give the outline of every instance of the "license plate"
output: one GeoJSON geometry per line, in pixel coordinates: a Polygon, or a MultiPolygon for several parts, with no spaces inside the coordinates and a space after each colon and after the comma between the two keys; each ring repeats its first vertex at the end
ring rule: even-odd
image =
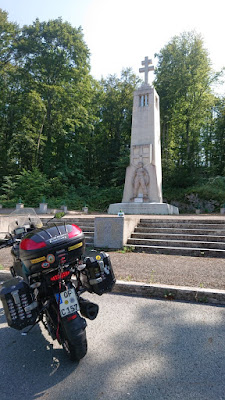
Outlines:
{"type": "Polygon", "coordinates": [[[71,289],[61,292],[60,295],[58,294],[56,296],[57,303],[59,301],[60,312],[61,317],[64,317],[77,311],[80,309],[79,304],[74,288],[71,288],[71,289]],[[60,300],[59,300],[59,296],[60,296],[60,300]]]}

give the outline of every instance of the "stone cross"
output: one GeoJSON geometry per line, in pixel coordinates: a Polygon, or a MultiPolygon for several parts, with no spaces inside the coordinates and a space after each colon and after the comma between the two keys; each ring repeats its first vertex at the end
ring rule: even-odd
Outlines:
{"type": "Polygon", "coordinates": [[[153,71],[154,70],[154,66],[149,66],[149,64],[152,64],[152,60],[147,58],[149,57],[147,56],[143,62],[142,60],[142,65],[144,65],[144,68],[139,68],[139,71],[140,73],[144,72],[145,74],[145,83],[148,84],[148,73],[149,71],[153,71]]]}

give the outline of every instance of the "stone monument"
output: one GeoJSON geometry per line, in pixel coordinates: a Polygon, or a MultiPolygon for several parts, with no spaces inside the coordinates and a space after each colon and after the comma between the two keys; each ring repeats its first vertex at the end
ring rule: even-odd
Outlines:
{"type": "Polygon", "coordinates": [[[163,202],[162,195],[162,179],[161,156],[160,123],[160,118],[159,97],[155,89],[148,84],[148,72],[155,70],[151,60],[147,56],[141,65],[145,66],[138,71],[145,74],[145,79],[140,88],[134,91],[132,119],[131,141],[130,154],[130,164],[127,168],[122,203],[110,204],[108,211],[109,214],[118,214],[119,210],[127,214],[179,214],[178,208],[163,202]]]}
{"type": "Polygon", "coordinates": [[[162,182],[161,159],[160,125],[159,102],[159,97],[155,90],[148,83],[148,71],[153,70],[154,66],[148,66],[153,62],[146,57],[143,62],[144,68],[140,68],[139,72],[145,72],[145,80],[140,89],[136,90],[134,94],[132,120],[131,145],[130,160],[130,166],[127,168],[123,198],[122,202],[147,203],[151,202],[162,203],[162,182]]]}

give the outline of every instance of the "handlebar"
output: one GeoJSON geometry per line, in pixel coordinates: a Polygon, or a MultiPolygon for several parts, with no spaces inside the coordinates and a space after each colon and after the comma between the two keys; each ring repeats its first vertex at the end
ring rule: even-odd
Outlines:
{"type": "Polygon", "coordinates": [[[0,239],[0,249],[5,248],[11,246],[15,243],[15,239],[11,238],[9,239],[0,239]]]}

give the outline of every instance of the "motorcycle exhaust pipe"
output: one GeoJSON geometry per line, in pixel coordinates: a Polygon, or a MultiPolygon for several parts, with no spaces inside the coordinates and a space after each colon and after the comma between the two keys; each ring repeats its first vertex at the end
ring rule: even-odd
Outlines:
{"type": "Polygon", "coordinates": [[[93,303],[86,299],[80,298],[79,301],[80,307],[80,311],[83,317],[87,318],[91,320],[94,320],[97,316],[99,310],[99,306],[97,304],[93,303]]]}

